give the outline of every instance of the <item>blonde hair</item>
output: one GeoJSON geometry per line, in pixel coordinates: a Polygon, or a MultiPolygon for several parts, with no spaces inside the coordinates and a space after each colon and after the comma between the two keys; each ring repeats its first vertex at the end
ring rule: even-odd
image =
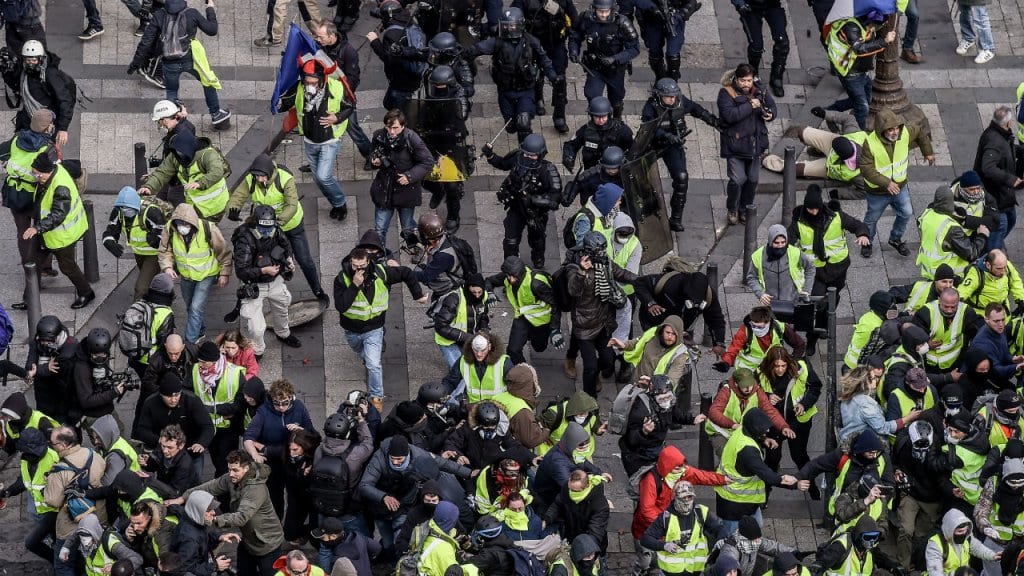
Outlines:
{"type": "Polygon", "coordinates": [[[842,402],[848,401],[857,395],[867,392],[871,368],[866,366],[857,366],[845,375],[841,377],[839,399],[842,402]]]}

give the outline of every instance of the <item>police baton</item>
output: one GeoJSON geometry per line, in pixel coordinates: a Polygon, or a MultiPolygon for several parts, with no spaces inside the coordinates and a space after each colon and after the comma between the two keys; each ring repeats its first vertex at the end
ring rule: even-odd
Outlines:
{"type": "MultiPolygon", "coordinates": [[[[488,148],[493,148],[493,145],[505,129],[510,125],[514,118],[510,118],[505,124],[488,143],[486,146],[488,148]]],[[[483,158],[485,153],[481,152],[479,158],[483,158]]]]}

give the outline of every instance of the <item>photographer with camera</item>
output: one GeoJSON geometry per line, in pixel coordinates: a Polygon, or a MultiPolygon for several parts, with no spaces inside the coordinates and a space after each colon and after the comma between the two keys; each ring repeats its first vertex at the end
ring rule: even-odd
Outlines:
{"type": "Polygon", "coordinates": [[[362,407],[350,405],[344,406],[344,412],[333,413],[327,418],[323,428],[324,440],[315,452],[311,478],[310,490],[317,512],[323,517],[340,518],[347,530],[357,530],[364,534],[368,529],[358,508],[352,507],[351,498],[359,483],[362,473],[374,450],[373,437],[365,419],[365,411],[368,407],[365,403],[362,407]]]}
{"type": "Polygon", "coordinates": [[[721,122],[720,137],[720,155],[728,161],[727,205],[729,225],[746,221],[746,207],[752,204],[759,179],[760,159],[769,146],[767,123],[774,119],[777,114],[775,103],[771,95],[764,91],[756,74],[756,68],[743,62],[733,71],[728,71],[723,75],[717,99],[718,115],[721,122]]]}
{"type": "Polygon", "coordinates": [[[148,459],[142,466],[156,471],[158,476],[167,475],[178,477],[170,472],[170,468],[175,468],[178,450],[190,456],[184,463],[194,469],[197,477],[202,470],[202,460],[215,435],[215,429],[210,415],[200,399],[191,392],[184,390],[183,380],[174,372],[166,372],[160,381],[158,392],[147,397],[136,417],[131,438],[142,443],[147,450],[162,452],[163,458],[156,454],[148,459]],[[171,426],[177,427],[182,434],[182,447],[174,450],[174,443],[164,437],[171,426]]]}
{"type": "Polygon", "coordinates": [[[255,207],[249,219],[235,230],[233,237],[235,271],[240,281],[244,283],[239,289],[239,295],[242,299],[240,327],[243,335],[253,343],[253,350],[258,360],[264,354],[266,347],[264,337],[266,322],[263,310],[263,299],[269,300],[274,322],[274,331],[277,339],[286,346],[294,348],[301,347],[301,343],[290,331],[289,308],[292,297],[284,281],[291,278],[295,267],[290,243],[278,225],[274,209],[262,204],[255,207]]]}
{"type": "Polygon", "coordinates": [[[48,315],[41,318],[37,324],[34,337],[29,342],[28,355],[25,366],[32,384],[36,409],[62,423],[76,422],[80,416],[74,397],[73,378],[74,372],[73,368],[78,352],[79,344],[57,316],[48,315]]]}
{"type": "Polygon", "coordinates": [[[115,402],[120,400],[126,392],[139,387],[138,381],[131,380],[132,374],[127,371],[116,374],[111,366],[111,353],[112,339],[108,330],[104,328],[93,328],[79,348],[73,370],[73,380],[76,402],[81,411],[84,427],[88,428],[102,416],[111,415],[116,423],[118,430],[126,429],[115,410],[115,402]]]}
{"type": "Polygon", "coordinates": [[[47,51],[43,43],[38,40],[27,40],[20,49],[21,61],[13,61],[2,70],[2,75],[8,90],[13,94],[15,106],[18,110],[15,119],[15,130],[29,130],[34,113],[43,107],[55,112],[54,121],[56,132],[55,142],[58,148],[63,148],[68,141],[68,130],[72,122],[77,100],[77,95],[74,80],[65,72],[59,69],[61,59],[54,53],[47,51]]]}
{"type": "Polygon", "coordinates": [[[372,149],[370,164],[377,170],[371,185],[371,197],[375,207],[375,228],[381,239],[382,244],[386,246],[387,233],[396,210],[399,217],[400,230],[415,229],[414,209],[422,203],[422,182],[435,166],[434,157],[420,135],[406,127],[406,117],[400,110],[392,109],[385,114],[383,120],[384,128],[375,131],[371,139],[372,149]]]}

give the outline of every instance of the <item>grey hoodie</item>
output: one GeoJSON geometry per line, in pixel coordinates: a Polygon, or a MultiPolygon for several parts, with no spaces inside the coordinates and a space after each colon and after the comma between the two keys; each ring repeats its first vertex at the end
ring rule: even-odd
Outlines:
{"type": "Polygon", "coordinates": [[[195,523],[201,526],[205,524],[205,514],[214,498],[213,495],[205,491],[197,490],[190,495],[185,504],[184,508],[187,516],[195,523]]]}
{"type": "Polygon", "coordinates": [[[575,448],[584,441],[590,439],[590,436],[584,428],[574,421],[572,421],[567,426],[560,441],[565,453],[571,456],[575,448]]]}
{"type": "Polygon", "coordinates": [[[785,255],[774,261],[768,259],[767,251],[774,239],[781,236],[788,240],[788,233],[785,227],[780,224],[772,224],[768,230],[768,243],[757,250],[754,254],[762,253],[762,271],[764,280],[763,285],[755,267],[751,265],[744,282],[759,300],[765,292],[771,296],[773,301],[786,301],[791,302],[796,299],[798,291],[810,293],[813,286],[816,272],[813,259],[805,254],[800,254],[800,264],[803,271],[803,284],[799,287],[795,286],[789,271],[789,258],[785,255]]]}
{"type": "MultiPolygon", "coordinates": [[[[953,533],[956,528],[965,523],[970,525],[968,534],[970,554],[984,561],[995,561],[997,552],[988,548],[973,535],[973,522],[960,510],[953,508],[946,512],[942,519],[941,530],[942,537],[948,544],[947,551],[951,554],[960,554],[961,545],[953,543],[953,533]]],[[[926,545],[925,554],[927,572],[928,576],[945,576],[943,547],[930,539],[926,545]]]]}
{"type": "MultiPolygon", "coordinates": [[[[359,441],[345,457],[345,463],[349,470],[349,489],[355,489],[358,485],[363,471],[373,452],[373,437],[365,421],[360,421],[355,428],[359,441]]],[[[341,456],[352,444],[352,440],[325,437],[323,442],[316,452],[314,463],[320,460],[324,455],[335,456],[341,456]]]]}
{"type": "Polygon", "coordinates": [[[101,480],[101,485],[108,486],[112,484],[115,478],[120,472],[129,466],[122,454],[110,450],[113,445],[121,436],[119,428],[116,421],[112,415],[108,414],[96,420],[90,429],[103,443],[102,453],[106,462],[106,467],[101,480]]]}
{"type": "MultiPolygon", "coordinates": [[[[78,527],[70,538],[64,543],[63,547],[69,550],[73,550],[79,546],[80,537],[86,535],[92,538],[97,550],[103,545],[104,530],[95,514],[87,514],[79,523],[78,527]]],[[[135,552],[119,537],[109,549],[108,562],[107,566],[112,566],[116,561],[126,559],[130,561],[136,570],[140,570],[143,563],[143,557],[135,552]]]]}

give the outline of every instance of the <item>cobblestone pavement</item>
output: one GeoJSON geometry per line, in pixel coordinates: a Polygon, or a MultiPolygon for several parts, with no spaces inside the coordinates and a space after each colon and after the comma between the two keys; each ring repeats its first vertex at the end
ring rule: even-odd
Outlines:
{"type": "MultiPolygon", "coordinates": [[[[162,92],[124,73],[135,49],[134,22],[118,0],[99,0],[107,33],[88,44],[77,41],[82,12],[77,2],[53,0],[47,8],[48,43],[91,100],[76,115],[65,157],[79,157],[91,174],[89,194],[101,229],[120,186],[131,183],[134,142],[144,142],[151,151],[161,137],[148,114],[162,92]]],[[[999,56],[985,67],[954,54],[956,28],[945,11],[923,14],[919,44],[927,62],[901,72],[908,92],[930,120],[938,159],[931,168],[916,154],[911,171],[911,192],[916,214],[924,210],[936,186],[971,166],[978,135],[997,104],[1012,104],[1024,60],[1020,2],[1004,2],[989,8],[999,56]]],[[[222,102],[234,112],[231,130],[212,132],[197,82],[185,80],[181,91],[200,130],[225,152],[237,177],[277,130],[279,119],[268,115],[268,101],[279,59],[278,51],[252,47],[252,39],[263,34],[265,6],[255,1],[225,0],[218,2],[219,36],[201,38],[223,83],[222,102]]],[[[677,235],[677,254],[693,261],[718,263],[727,318],[734,329],[752,304],[753,298],[740,285],[742,230],[725,226],[724,163],[718,156],[718,134],[698,121],[688,143],[691,188],[686,231],[677,235]]],[[[269,344],[262,364],[265,382],[287,375],[319,422],[349,390],[365,386],[360,362],[344,343],[334,309],[316,322],[294,331],[304,345],[296,351],[269,344]]],[[[361,170],[362,161],[346,143],[338,159],[337,173],[349,198],[350,215],[343,224],[326,218],[327,206],[307,174],[297,172],[311,243],[319,261],[325,286],[330,286],[341,260],[362,231],[372,226],[373,208],[368,195],[369,173],[361,170]]],[[[707,1],[688,25],[681,87],[693,99],[713,111],[722,71],[745,57],[745,39],[729,0],[707,1]]],[[[405,291],[392,291],[384,369],[389,405],[410,395],[424,380],[442,375],[444,369],[421,305],[414,303],[405,291]]],[[[841,90],[828,74],[809,10],[801,2],[790,6],[789,32],[792,42],[785,98],[780,99],[780,120],[769,125],[773,146],[782,147],[781,134],[790,121],[808,123],[810,106],[830,102],[841,90]]],[[[117,261],[101,249],[97,303],[77,312],[67,309],[74,292],[65,278],[44,281],[43,311],[57,313],[78,331],[96,325],[112,326],[130,300],[130,282],[122,283],[135,265],[129,256],[117,261]]],[[[886,246],[867,261],[854,254],[852,271],[838,310],[838,348],[842,355],[856,318],[866,310],[869,294],[879,287],[909,282],[917,277],[913,257],[901,258],[886,246]]],[[[467,187],[461,235],[478,248],[485,273],[495,271],[501,259],[501,210],[494,196],[502,176],[482,162],[467,187]]],[[[799,493],[776,491],[765,514],[765,534],[808,550],[827,535],[815,526],[822,506],[799,493]]],[[[622,574],[631,560],[632,542],[628,530],[632,509],[613,437],[600,438],[597,462],[617,477],[608,491],[614,507],[610,529],[611,573],[622,574]]],[[[9,573],[50,574],[48,566],[25,553],[20,542],[29,525],[21,498],[10,501],[0,518],[9,528],[0,532],[0,568],[9,573]]],[[[359,93],[361,124],[367,131],[379,127],[385,82],[378,59],[362,46],[363,82],[359,93]]],[[[479,147],[501,129],[494,86],[482,62],[469,138],[479,147]]],[[[2,210],[0,248],[0,294],[5,304],[21,299],[22,282],[9,214],[2,210]]],[[[531,355],[544,387],[541,403],[570,394],[576,384],[563,376],[561,354],[550,351],[531,355]]],[[[627,121],[634,127],[653,78],[643,53],[636,61],[626,99],[627,121]]],[[[569,124],[574,128],[586,120],[580,67],[570,66],[569,124]]],[[[779,195],[765,192],[757,197],[761,242],[768,226],[781,218],[779,195]]],[[[224,327],[220,317],[234,302],[234,287],[214,291],[209,311],[211,333],[224,327]]],[[[548,263],[560,261],[563,254],[558,232],[568,214],[561,210],[549,223],[548,263]]],[[[699,367],[699,391],[712,392],[720,379],[706,354],[699,367]]],[[[275,159],[295,170],[302,162],[299,141],[278,147],[275,159]]],[[[545,116],[536,120],[557,160],[562,140],[545,116]]],[[[669,437],[696,460],[696,432],[690,428],[669,437]]],[[[494,308],[494,330],[506,335],[511,320],[509,307],[503,302],[494,308]]],[[[812,453],[823,451],[823,421],[816,422],[812,453]]],[[[515,146],[515,139],[500,135],[494,149],[501,153],[515,146]]],[[[609,382],[601,394],[602,410],[608,410],[615,391],[609,382]]],[[[371,24],[362,20],[351,37],[357,47],[371,24]]],[[[291,282],[298,299],[311,295],[302,279],[291,282]]],[[[21,335],[27,334],[25,314],[11,314],[21,335]]],[[[863,202],[845,202],[844,210],[863,216],[863,202]]],[[[778,177],[762,175],[765,190],[778,190],[778,177]]],[[[1021,244],[1019,233],[1008,238],[1012,255],[1021,244]]],[[[823,375],[824,344],[813,362],[823,375]]],[[[916,250],[917,230],[912,226],[906,239],[916,250]]],[[[25,345],[15,344],[12,358],[24,358],[25,345]]],[[[11,482],[16,466],[9,466],[0,476],[11,482]]],[[[880,235],[892,224],[889,214],[880,223],[880,235]]],[[[714,494],[702,488],[699,495],[712,504],[714,494]]],[[[15,381],[0,396],[20,387],[15,381]]]]}

